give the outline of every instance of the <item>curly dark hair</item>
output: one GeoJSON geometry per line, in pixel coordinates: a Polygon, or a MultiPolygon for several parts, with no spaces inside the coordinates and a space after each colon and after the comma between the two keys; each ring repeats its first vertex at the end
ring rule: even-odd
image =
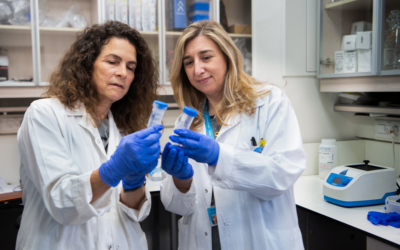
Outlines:
{"type": "Polygon", "coordinates": [[[158,77],[158,72],[155,61],[147,44],[139,32],[125,24],[117,21],[109,21],[101,25],[97,24],[85,29],[77,35],[77,39],[72,45],[50,77],[50,86],[44,96],[58,98],[65,106],[71,109],[75,108],[78,101],[82,102],[85,106],[87,112],[91,115],[95,124],[99,125],[98,121],[100,117],[97,110],[99,99],[93,79],[94,62],[100,54],[103,47],[109,42],[111,38],[121,38],[126,39],[135,47],[137,55],[137,66],[135,70],[135,76],[126,95],[121,99],[112,104],[111,109],[114,119],[119,130],[126,134],[132,133],[146,127],[151,113],[153,101],[157,99],[158,77]]]}

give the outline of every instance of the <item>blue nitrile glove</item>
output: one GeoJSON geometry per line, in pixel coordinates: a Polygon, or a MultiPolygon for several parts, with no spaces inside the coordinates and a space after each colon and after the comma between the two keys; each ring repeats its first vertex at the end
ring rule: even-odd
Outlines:
{"type": "Polygon", "coordinates": [[[219,155],[219,144],[215,140],[208,136],[190,130],[184,129],[177,129],[173,132],[179,136],[172,135],[170,138],[171,141],[182,145],[185,147],[185,151],[189,158],[191,158],[201,163],[206,163],[211,166],[215,166],[217,164],[219,155]]]}
{"type": "Polygon", "coordinates": [[[148,173],[152,171],[160,153],[160,149],[159,140],[162,135],[158,132],[163,129],[163,125],[156,125],[123,137],[120,142],[116,150],[109,160],[100,166],[99,171],[102,180],[107,184],[113,187],[117,186],[120,181],[128,175],[137,175],[138,178],[131,180],[135,187],[140,186],[144,181],[143,177],[148,173]]]}
{"type": "Polygon", "coordinates": [[[387,213],[382,213],[373,211],[369,211],[367,217],[367,218],[372,224],[376,225],[380,224],[385,226],[389,225],[394,227],[396,228],[400,228],[400,214],[394,213],[395,212],[387,213]]]}
{"type": "Polygon", "coordinates": [[[187,180],[193,177],[194,172],[192,166],[188,162],[188,156],[185,155],[185,151],[182,148],[175,146],[168,142],[165,147],[162,154],[162,168],[169,174],[179,179],[183,180],[187,180]]]}

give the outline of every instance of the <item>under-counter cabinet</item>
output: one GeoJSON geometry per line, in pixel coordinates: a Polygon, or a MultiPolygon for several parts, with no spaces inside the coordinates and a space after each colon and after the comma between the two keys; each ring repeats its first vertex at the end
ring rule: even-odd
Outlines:
{"type": "Polygon", "coordinates": [[[297,206],[297,212],[300,229],[302,233],[303,241],[305,250],[338,250],[336,249],[345,250],[391,250],[400,249],[400,246],[390,242],[380,239],[365,232],[325,216],[299,206],[297,206]]]}

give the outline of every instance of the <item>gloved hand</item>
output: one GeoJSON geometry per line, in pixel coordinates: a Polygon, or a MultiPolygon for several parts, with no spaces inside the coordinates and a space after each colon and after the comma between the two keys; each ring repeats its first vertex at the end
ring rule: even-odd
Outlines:
{"type": "Polygon", "coordinates": [[[184,129],[177,129],[173,132],[179,136],[172,135],[170,138],[171,141],[185,146],[185,152],[189,158],[196,160],[197,162],[206,163],[211,166],[215,166],[217,164],[219,155],[219,144],[215,140],[208,136],[190,130],[184,129]]]}
{"type": "Polygon", "coordinates": [[[165,147],[162,154],[162,163],[161,167],[169,174],[179,179],[183,180],[187,180],[193,177],[194,172],[192,166],[188,162],[188,156],[185,156],[184,149],[179,147],[175,146],[168,142],[165,147]]]}
{"type": "Polygon", "coordinates": [[[158,132],[163,129],[163,125],[156,125],[123,137],[119,145],[114,153],[109,160],[100,166],[99,171],[102,180],[107,184],[113,187],[117,186],[120,181],[129,175],[129,177],[126,181],[126,184],[130,186],[130,189],[137,187],[143,184],[145,174],[151,172],[157,164],[158,157],[160,153],[160,147],[159,140],[162,134],[158,132]],[[132,178],[133,174],[137,177],[132,178]]]}

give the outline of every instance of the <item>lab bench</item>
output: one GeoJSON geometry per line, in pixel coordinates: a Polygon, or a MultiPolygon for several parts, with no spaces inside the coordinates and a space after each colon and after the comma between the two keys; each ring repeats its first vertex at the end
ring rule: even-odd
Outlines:
{"type": "Polygon", "coordinates": [[[294,192],[300,228],[302,232],[303,240],[306,250],[322,249],[326,250],[333,249],[378,249],[371,246],[380,243],[386,247],[381,249],[400,249],[400,229],[389,226],[373,225],[367,218],[368,211],[384,212],[384,204],[380,205],[346,208],[330,203],[324,200],[323,195],[323,180],[316,175],[310,176],[301,176],[294,185],[294,192]]]}

